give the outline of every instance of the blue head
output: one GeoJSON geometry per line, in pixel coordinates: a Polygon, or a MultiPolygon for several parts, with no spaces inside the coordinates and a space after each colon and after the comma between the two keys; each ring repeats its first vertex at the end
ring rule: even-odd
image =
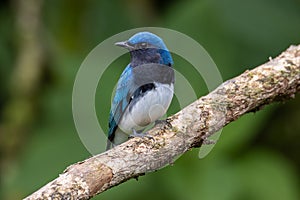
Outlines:
{"type": "Polygon", "coordinates": [[[120,42],[116,43],[117,46],[120,46],[125,48],[129,50],[131,55],[131,65],[134,67],[141,64],[156,63],[162,64],[164,65],[171,66],[173,65],[173,61],[170,53],[166,46],[161,38],[154,34],[149,32],[140,32],[131,37],[128,41],[120,42]]]}

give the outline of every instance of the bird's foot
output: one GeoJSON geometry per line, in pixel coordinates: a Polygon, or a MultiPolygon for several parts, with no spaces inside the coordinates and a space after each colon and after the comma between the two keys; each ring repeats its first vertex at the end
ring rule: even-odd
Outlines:
{"type": "Polygon", "coordinates": [[[168,122],[165,120],[157,120],[153,123],[155,123],[155,125],[162,124],[164,124],[168,122]]]}
{"type": "Polygon", "coordinates": [[[170,125],[170,120],[169,119],[166,119],[162,120],[157,120],[153,123],[155,123],[155,126],[160,125],[160,127],[172,127],[171,123],[170,125]]]}
{"type": "Polygon", "coordinates": [[[129,134],[129,138],[135,138],[136,137],[141,138],[145,138],[145,137],[152,140],[155,140],[153,136],[150,135],[149,136],[147,132],[143,133],[139,133],[134,129],[133,128],[133,132],[130,136],[129,134]]]}

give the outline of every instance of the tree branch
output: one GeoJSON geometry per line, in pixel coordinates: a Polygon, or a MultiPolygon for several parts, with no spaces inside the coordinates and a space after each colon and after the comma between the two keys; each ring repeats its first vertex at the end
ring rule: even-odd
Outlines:
{"type": "Polygon", "coordinates": [[[55,197],[58,199],[88,199],[112,187],[131,179],[159,169],[171,163],[182,154],[194,147],[200,147],[206,138],[246,113],[259,110],[265,105],[269,104],[276,101],[284,101],[294,97],[296,93],[300,91],[300,45],[298,46],[292,46],[276,58],[252,70],[245,72],[239,76],[225,82],[209,94],[200,98],[176,114],[168,118],[166,123],[162,125],[158,125],[149,131],[155,140],[147,138],[134,138],[110,150],[70,166],[57,178],[26,198],[27,200],[32,199],[50,199],[55,197]]]}

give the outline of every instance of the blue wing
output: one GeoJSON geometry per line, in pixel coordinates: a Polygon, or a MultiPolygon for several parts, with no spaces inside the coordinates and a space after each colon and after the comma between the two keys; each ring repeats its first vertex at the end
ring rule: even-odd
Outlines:
{"type": "Polygon", "coordinates": [[[111,107],[109,119],[109,125],[108,138],[111,142],[113,140],[115,131],[117,128],[121,118],[127,107],[131,96],[130,93],[132,87],[133,81],[132,72],[132,68],[129,63],[121,75],[117,85],[117,87],[113,101],[111,107]]]}

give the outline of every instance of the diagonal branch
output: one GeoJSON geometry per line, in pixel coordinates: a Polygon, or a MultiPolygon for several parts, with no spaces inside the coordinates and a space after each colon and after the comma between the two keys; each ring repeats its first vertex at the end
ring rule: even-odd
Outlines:
{"type": "Polygon", "coordinates": [[[259,110],[265,105],[278,101],[284,101],[291,98],[294,98],[296,93],[300,91],[300,45],[298,46],[292,46],[276,58],[252,70],[245,72],[239,76],[225,82],[209,94],[197,100],[176,114],[168,118],[165,124],[154,127],[149,133],[153,136],[154,140],[147,138],[134,138],[108,151],[72,165],[70,166],[57,178],[26,198],[27,200],[32,199],[88,199],[110,188],[126,181],[131,178],[135,178],[148,172],[152,172],[172,163],[178,157],[193,147],[200,147],[206,138],[246,113],[259,110]]]}

